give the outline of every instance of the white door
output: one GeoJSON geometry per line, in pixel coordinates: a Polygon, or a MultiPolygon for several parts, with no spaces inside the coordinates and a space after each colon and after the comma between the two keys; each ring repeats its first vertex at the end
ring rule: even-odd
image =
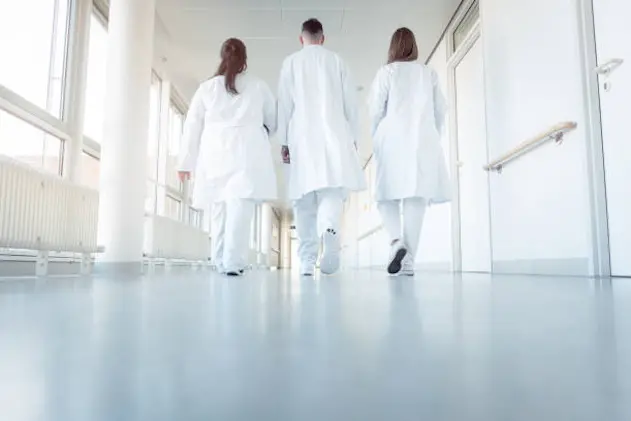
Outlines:
{"type": "Polygon", "coordinates": [[[455,80],[458,158],[460,233],[461,270],[469,272],[491,272],[491,254],[489,192],[488,174],[482,168],[487,162],[486,121],[485,114],[484,77],[482,43],[478,40],[455,67],[455,80]]]}
{"type": "Polygon", "coordinates": [[[631,276],[631,40],[631,26],[629,20],[631,16],[631,0],[593,0],[596,35],[598,66],[596,70],[599,74],[602,128],[608,216],[610,253],[612,276],[631,276]]]}

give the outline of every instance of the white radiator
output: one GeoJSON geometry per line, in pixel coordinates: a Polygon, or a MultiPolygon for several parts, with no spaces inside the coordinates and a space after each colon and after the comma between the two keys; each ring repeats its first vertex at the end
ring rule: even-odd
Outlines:
{"type": "Polygon", "coordinates": [[[0,155],[0,248],[25,249],[43,251],[89,253],[97,252],[97,235],[99,196],[97,191],[81,186],[76,185],[58,176],[41,171],[7,157],[0,155]]]}
{"type": "Polygon", "coordinates": [[[210,241],[208,233],[200,229],[172,219],[155,215],[147,215],[145,219],[144,253],[146,257],[152,258],[171,259],[178,259],[190,261],[207,261],[210,255],[210,241]]]}

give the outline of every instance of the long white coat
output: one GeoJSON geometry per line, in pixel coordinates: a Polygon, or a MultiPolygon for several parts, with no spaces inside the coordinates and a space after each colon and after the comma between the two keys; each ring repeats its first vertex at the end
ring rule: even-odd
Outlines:
{"type": "Polygon", "coordinates": [[[276,106],[274,98],[268,86],[261,80],[246,74],[237,75],[236,86],[239,95],[234,95],[226,90],[224,76],[215,77],[203,83],[193,97],[184,127],[183,141],[184,145],[180,159],[180,170],[194,172],[193,206],[205,208],[212,203],[234,199],[273,200],[277,198],[277,188],[276,177],[268,134],[263,125],[269,129],[271,135],[276,129],[276,106]]]}
{"type": "Polygon", "coordinates": [[[312,192],[327,188],[342,188],[349,191],[356,191],[365,189],[365,180],[356,147],[358,136],[358,116],[355,92],[357,88],[353,83],[347,66],[338,55],[321,46],[311,45],[288,57],[283,63],[279,83],[278,106],[278,134],[281,144],[288,145],[291,157],[289,181],[289,199],[296,200],[312,192]]]}
{"type": "Polygon", "coordinates": [[[432,69],[415,62],[397,62],[384,66],[379,70],[373,83],[369,97],[369,109],[373,139],[374,158],[376,166],[375,201],[382,201],[421,197],[432,203],[442,203],[450,200],[450,187],[444,155],[440,142],[447,109],[446,102],[439,86],[437,75],[432,69]]]}

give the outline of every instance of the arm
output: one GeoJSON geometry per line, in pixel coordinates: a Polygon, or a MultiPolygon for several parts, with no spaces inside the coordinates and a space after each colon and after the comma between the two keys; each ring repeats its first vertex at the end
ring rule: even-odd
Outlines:
{"type": "Polygon", "coordinates": [[[185,121],[182,139],[183,148],[182,148],[179,159],[179,173],[190,173],[194,171],[196,167],[201,139],[204,128],[204,122],[206,110],[203,100],[203,88],[200,87],[196,92],[193,98],[185,121]]]}
{"type": "Polygon", "coordinates": [[[359,126],[357,105],[356,98],[356,86],[348,68],[345,64],[342,64],[342,81],[343,85],[344,107],[345,116],[351,129],[355,145],[359,142],[359,126]]]}
{"type": "Polygon", "coordinates": [[[294,110],[292,82],[291,67],[290,63],[287,59],[283,64],[281,71],[278,87],[277,127],[277,133],[280,144],[284,146],[288,145],[288,127],[294,110]]]}
{"type": "Polygon", "coordinates": [[[380,123],[386,115],[387,108],[389,84],[387,71],[383,68],[378,71],[378,72],[372,84],[370,93],[369,94],[369,114],[371,134],[374,136],[380,123]]]}
{"type": "Polygon", "coordinates": [[[436,72],[432,70],[433,98],[434,96],[434,113],[436,126],[440,134],[442,134],[444,127],[446,116],[448,109],[447,103],[445,98],[440,87],[440,83],[436,72]]]}
{"type": "Polygon", "coordinates": [[[271,91],[266,83],[262,82],[263,102],[263,116],[264,126],[267,130],[269,137],[275,134],[277,130],[277,106],[276,101],[271,91]]]}

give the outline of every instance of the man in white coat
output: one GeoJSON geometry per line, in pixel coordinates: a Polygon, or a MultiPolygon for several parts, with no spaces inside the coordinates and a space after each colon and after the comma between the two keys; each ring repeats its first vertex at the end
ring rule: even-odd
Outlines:
{"type": "Polygon", "coordinates": [[[278,99],[278,135],[283,148],[284,163],[290,163],[289,198],[293,200],[295,221],[300,244],[298,252],[301,262],[301,274],[311,276],[314,272],[320,244],[323,248],[319,269],[325,274],[332,274],[340,268],[340,228],[344,203],[350,191],[359,191],[365,189],[365,181],[357,152],[358,130],[358,119],[355,95],[356,88],[352,81],[348,68],[339,56],[323,47],[324,35],[321,23],[315,19],[310,19],[303,24],[300,40],[303,46],[302,50],[288,57],[283,64],[280,77],[278,99]]]}

